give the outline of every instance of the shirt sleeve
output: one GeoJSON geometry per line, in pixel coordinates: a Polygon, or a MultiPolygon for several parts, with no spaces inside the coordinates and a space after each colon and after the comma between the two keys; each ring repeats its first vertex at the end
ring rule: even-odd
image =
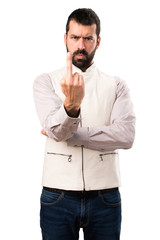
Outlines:
{"type": "Polygon", "coordinates": [[[83,146],[89,149],[101,151],[112,151],[118,149],[128,149],[132,147],[134,141],[135,133],[135,115],[133,110],[133,106],[131,100],[128,87],[127,87],[126,83],[118,78],[116,78],[117,89],[116,94],[116,99],[112,111],[111,116],[110,125],[106,125],[98,127],[86,127],[78,128],[76,133],[69,139],[67,140],[68,146],[83,146]]]}
{"type": "Polygon", "coordinates": [[[38,116],[42,127],[50,138],[52,138],[57,141],[64,141],[73,136],[73,135],[77,130],[80,120],[79,116],[76,118],[69,117],[66,112],[62,101],[55,92],[50,76],[47,74],[43,74],[41,75],[35,79],[33,86],[33,91],[35,104],[38,116]]]}

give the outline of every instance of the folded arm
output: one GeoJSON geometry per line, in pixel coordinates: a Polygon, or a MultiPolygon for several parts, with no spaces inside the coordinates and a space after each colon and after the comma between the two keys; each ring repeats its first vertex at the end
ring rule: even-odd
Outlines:
{"type": "Polygon", "coordinates": [[[67,140],[68,146],[83,146],[90,149],[101,151],[110,151],[118,149],[128,149],[132,147],[134,139],[135,133],[135,116],[133,110],[133,106],[130,98],[129,91],[124,81],[117,78],[116,80],[117,86],[117,97],[112,110],[110,125],[106,126],[106,125],[98,127],[79,127],[75,133],[71,138],[67,140]]]}

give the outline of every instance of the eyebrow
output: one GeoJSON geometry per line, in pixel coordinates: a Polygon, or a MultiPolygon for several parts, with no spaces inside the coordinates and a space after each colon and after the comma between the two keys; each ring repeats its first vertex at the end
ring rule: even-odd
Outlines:
{"type": "MultiPolygon", "coordinates": [[[[70,37],[73,37],[80,38],[82,37],[74,34],[71,34],[70,37]]],[[[93,36],[90,35],[82,38],[86,39],[89,38],[89,39],[93,39],[93,36]]]]}

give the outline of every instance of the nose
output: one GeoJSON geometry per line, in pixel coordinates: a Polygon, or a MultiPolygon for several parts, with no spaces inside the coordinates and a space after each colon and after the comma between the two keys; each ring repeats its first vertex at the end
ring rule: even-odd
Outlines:
{"type": "Polygon", "coordinates": [[[81,50],[85,49],[85,45],[84,40],[81,36],[81,38],[79,38],[78,45],[78,49],[81,50]]]}

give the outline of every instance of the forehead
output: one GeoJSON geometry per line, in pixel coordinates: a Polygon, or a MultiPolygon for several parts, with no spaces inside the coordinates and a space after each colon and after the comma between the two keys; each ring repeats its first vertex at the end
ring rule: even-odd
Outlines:
{"type": "Polygon", "coordinates": [[[74,20],[71,20],[69,24],[69,29],[68,34],[74,34],[78,36],[81,35],[87,36],[92,35],[90,36],[96,35],[96,24],[88,25],[83,25],[78,23],[74,20]]]}

